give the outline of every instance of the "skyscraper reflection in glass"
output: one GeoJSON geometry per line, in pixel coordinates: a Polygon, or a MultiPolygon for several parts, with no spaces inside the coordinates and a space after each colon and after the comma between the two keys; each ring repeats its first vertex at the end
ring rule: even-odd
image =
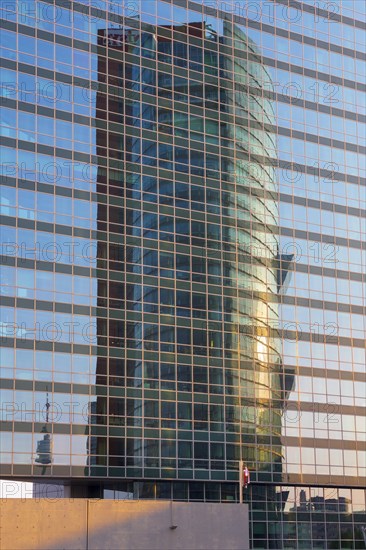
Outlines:
{"type": "Polygon", "coordinates": [[[2,220],[1,290],[2,478],[69,483],[75,495],[82,485],[93,496],[108,488],[135,498],[162,498],[196,501],[238,501],[238,466],[241,459],[250,471],[251,483],[243,492],[251,511],[252,548],[362,548],[365,517],[365,357],[364,334],[365,292],[365,105],[364,6],[361,2],[311,3],[151,0],[120,2],[8,2],[1,7],[3,72],[1,216],[2,220]]]}

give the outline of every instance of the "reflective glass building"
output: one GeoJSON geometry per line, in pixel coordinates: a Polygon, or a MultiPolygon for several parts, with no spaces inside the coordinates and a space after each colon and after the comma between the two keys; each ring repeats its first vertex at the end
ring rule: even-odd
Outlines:
{"type": "Polygon", "coordinates": [[[1,299],[1,477],[70,484],[75,494],[100,495],[107,489],[131,498],[159,498],[195,501],[238,501],[238,463],[242,459],[251,473],[251,483],[244,491],[244,500],[250,504],[252,548],[364,548],[365,512],[365,200],[365,8],[363,2],[243,2],[207,0],[63,1],[10,1],[1,5],[2,74],[1,299]]]}

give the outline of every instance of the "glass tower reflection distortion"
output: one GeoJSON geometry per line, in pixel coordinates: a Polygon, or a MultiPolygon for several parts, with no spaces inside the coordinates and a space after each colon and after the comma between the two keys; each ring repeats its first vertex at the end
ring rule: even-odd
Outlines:
{"type": "Polygon", "coordinates": [[[250,503],[252,548],[362,548],[365,517],[365,352],[364,348],[365,278],[365,107],[364,4],[358,0],[321,5],[317,2],[259,2],[155,0],[121,1],[11,2],[1,5],[3,94],[1,152],[2,159],[1,352],[2,413],[1,478],[67,484],[74,496],[102,496],[108,490],[129,497],[213,502],[238,501],[238,461],[249,469],[251,482],[244,490],[244,501],[250,503]]]}

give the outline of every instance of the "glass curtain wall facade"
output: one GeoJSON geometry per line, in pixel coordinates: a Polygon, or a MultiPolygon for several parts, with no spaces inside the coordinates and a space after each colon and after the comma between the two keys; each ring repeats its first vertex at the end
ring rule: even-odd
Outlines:
{"type": "Polygon", "coordinates": [[[244,500],[250,504],[252,548],[364,548],[365,502],[365,190],[365,106],[364,5],[354,0],[335,4],[264,2],[147,0],[120,2],[8,2],[1,7],[2,72],[1,301],[1,371],[2,413],[1,474],[4,479],[49,480],[121,491],[133,498],[163,498],[194,501],[238,501],[238,460],[243,460],[251,475],[251,483],[244,491],[244,500]]]}

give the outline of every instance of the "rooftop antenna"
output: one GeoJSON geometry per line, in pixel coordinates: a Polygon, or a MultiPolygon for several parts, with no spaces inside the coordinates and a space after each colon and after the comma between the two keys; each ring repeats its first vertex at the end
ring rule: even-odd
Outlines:
{"type": "Polygon", "coordinates": [[[48,386],[46,386],[46,424],[48,424],[49,420],[49,414],[50,404],[48,398],[48,386]]]}

